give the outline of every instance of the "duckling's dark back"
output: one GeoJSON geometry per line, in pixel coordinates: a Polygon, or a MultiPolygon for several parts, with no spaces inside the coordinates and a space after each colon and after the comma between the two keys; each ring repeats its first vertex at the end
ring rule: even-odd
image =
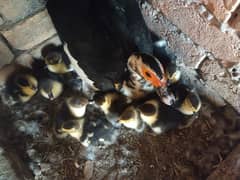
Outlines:
{"type": "Polygon", "coordinates": [[[158,118],[159,118],[157,122],[156,121],[156,125],[160,125],[161,126],[163,131],[165,131],[176,128],[182,123],[183,123],[184,119],[185,118],[183,114],[180,113],[180,112],[173,108],[162,103],[160,103],[159,114],[158,118]]]}

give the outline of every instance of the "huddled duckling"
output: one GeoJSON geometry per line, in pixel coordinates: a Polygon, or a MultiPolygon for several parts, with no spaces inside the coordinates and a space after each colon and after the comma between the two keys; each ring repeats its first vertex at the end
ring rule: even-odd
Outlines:
{"type": "Polygon", "coordinates": [[[104,113],[106,117],[113,125],[118,126],[118,120],[121,113],[122,113],[128,102],[129,101],[127,97],[120,93],[116,91],[112,90],[109,91],[96,93],[93,99],[95,103],[104,113]]]}
{"type": "Polygon", "coordinates": [[[144,123],[145,122],[156,134],[160,134],[167,131],[168,130],[178,127],[184,120],[184,115],[183,115],[178,111],[171,107],[164,104],[160,102],[158,97],[154,97],[156,98],[150,98],[150,99],[146,101],[138,107],[140,113],[140,117],[144,123]]]}
{"type": "Polygon", "coordinates": [[[52,100],[53,100],[57,98],[62,94],[63,90],[63,85],[60,81],[48,78],[47,79],[43,79],[40,81],[39,90],[41,95],[47,99],[52,100]]]}
{"type": "Polygon", "coordinates": [[[172,106],[183,114],[186,115],[193,115],[199,112],[200,109],[202,104],[201,100],[198,94],[194,89],[190,89],[185,85],[177,83],[178,84],[174,84],[169,87],[170,91],[173,92],[174,95],[176,100],[172,106]]]}
{"type": "Polygon", "coordinates": [[[55,126],[55,130],[57,137],[67,137],[65,136],[69,135],[74,138],[78,140],[82,137],[83,131],[83,127],[85,120],[84,118],[81,118],[77,119],[69,119],[65,120],[58,124],[60,126],[55,126]]]}
{"type": "Polygon", "coordinates": [[[94,109],[94,106],[89,107],[89,100],[85,96],[79,95],[73,95],[75,96],[67,97],[65,101],[57,111],[57,114],[55,118],[54,129],[57,137],[65,137],[69,135],[77,140],[87,147],[90,145],[107,145],[111,143],[116,140],[116,136],[117,132],[113,126],[97,108],[94,109]],[[97,110],[97,114],[93,112],[97,110]]]}
{"type": "Polygon", "coordinates": [[[37,93],[38,89],[38,85],[39,83],[31,68],[28,67],[14,62],[14,63],[9,64],[4,66],[0,71],[2,80],[3,80],[3,83],[6,87],[6,92],[16,100],[24,103],[28,101],[37,93]]]}
{"type": "Polygon", "coordinates": [[[68,58],[66,54],[64,52],[62,46],[57,47],[57,46],[51,44],[42,49],[42,55],[45,62],[47,68],[50,72],[58,74],[64,74],[69,72],[73,70],[68,63],[68,58]]]}
{"type": "Polygon", "coordinates": [[[142,99],[127,106],[123,112],[120,116],[119,120],[120,124],[121,124],[128,128],[136,130],[137,132],[141,132],[145,129],[146,125],[150,127],[154,133],[159,134],[163,133],[171,129],[177,128],[178,127],[183,123],[184,123],[186,118],[185,117],[182,113],[172,107],[165,104],[160,101],[158,95],[154,93],[148,95],[147,97],[142,99]]]}
{"type": "Polygon", "coordinates": [[[88,103],[88,99],[85,97],[83,96],[79,96],[80,95],[76,96],[72,96],[66,99],[66,104],[72,116],[79,118],[84,116],[86,112],[86,110],[88,103]]]}
{"type": "Polygon", "coordinates": [[[114,143],[115,142],[117,138],[119,133],[119,129],[114,127],[106,118],[106,117],[98,113],[94,115],[95,116],[86,114],[86,121],[84,125],[83,134],[81,138],[80,137],[80,141],[84,146],[88,147],[89,146],[107,146],[114,143]]]}
{"type": "Polygon", "coordinates": [[[128,128],[136,130],[137,132],[141,132],[143,131],[145,127],[144,123],[141,118],[140,115],[139,109],[133,105],[128,106],[125,110],[124,110],[120,116],[119,120],[117,121],[121,124],[128,128]]]}
{"type": "Polygon", "coordinates": [[[60,137],[63,135],[69,135],[79,140],[83,132],[83,126],[85,121],[85,117],[84,117],[86,110],[86,108],[88,101],[86,98],[80,95],[75,95],[65,99],[65,100],[57,109],[56,114],[54,118],[55,119],[54,124],[54,131],[56,132],[57,136],[61,135],[60,137]]]}

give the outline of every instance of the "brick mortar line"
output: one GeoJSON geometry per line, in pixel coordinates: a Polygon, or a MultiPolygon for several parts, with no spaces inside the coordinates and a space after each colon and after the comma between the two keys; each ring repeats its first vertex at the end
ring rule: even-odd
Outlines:
{"type": "Polygon", "coordinates": [[[30,14],[24,18],[19,20],[14,23],[15,24],[7,25],[5,28],[3,23],[2,27],[3,26],[2,28],[0,25],[0,32],[8,31],[9,30],[13,28],[18,25],[21,25],[22,24],[30,18],[31,18],[37,14],[42,12],[48,9],[46,7],[44,4],[44,7],[43,7],[31,14],[30,14]]]}
{"type": "Polygon", "coordinates": [[[233,5],[232,9],[231,9],[226,17],[223,22],[224,23],[228,23],[228,22],[232,16],[232,13],[234,13],[240,5],[240,0],[236,0],[238,1],[233,5]]]}
{"type": "MultiPolygon", "coordinates": [[[[52,39],[53,38],[58,37],[58,33],[55,33],[55,34],[41,42],[33,47],[27,50],[26,50],[22,52],[28,53],[34,50],[35,50],[46,42],[52,39]]],[[[63,43],[61,39],[59,38],[61,42],[62,43],[63,43]]]]}
{"type": "Polygon", "coordinates": [[[233,14],[237,9],[240,5],[240,0],[237,0],[237,1],[234,5],[230,11],[228,11],[228,15],[226,16],[224,20],[220,25],[220,30],[223,32],[231,32],[232,34],[236,34],[236,35],[238,34],[236,29],[232,28],[229,24],[229,20],[230,20],[233,14]]]}
{"type": "Polygon", "coordinates": [[[0,41],[4,41],[3,42],[15,56],[16,52],[17,54],[17,50],[14,48],[12,46],[8,41],[3,35],[0,31],[0,41]]]}

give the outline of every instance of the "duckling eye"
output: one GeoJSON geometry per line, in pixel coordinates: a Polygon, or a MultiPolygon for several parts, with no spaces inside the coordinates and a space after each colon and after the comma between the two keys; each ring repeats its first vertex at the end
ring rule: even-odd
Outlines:
{"type": "Polygon", "coordinates": [[[29,82],[27,80],[23,78],[19,78],[17,81],[17,84],[21,86],[29,86],[29,82]]]}

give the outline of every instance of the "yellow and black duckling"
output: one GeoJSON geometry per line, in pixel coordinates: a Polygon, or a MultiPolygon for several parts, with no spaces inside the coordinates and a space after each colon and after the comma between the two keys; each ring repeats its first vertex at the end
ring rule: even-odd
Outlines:
{"type": "Polygon", "coordinates": [[[87,106],[89,110],[86,109],[87,101],[84,96],[82,101],[80,97],[80,99],[76,101],[70,97],[66,101],[61,107],[58,111],[55,120],[54,127],[54,131],[57,137],[62,138],[67,137],[65,136],[70,136],[79,141],[83,145],[87,147],[90,145],[94,145],[95,146],[112,144],[116,140],[118,132],[116,128],[114,128],[110,122],[106,120],[102,113],[97,109],[92,106],[91,107],[87,106]],[[93,112],[96,111],[98,112],[93,112]]]}
{"type": "Polygon", "coordinates": [[[168,84],[169,85],[179,82],[181,78],[181,72],[178,68],[177,70],[177,67],[172,65],[171,67],[167,67],[166,70],[166,72],[168,84]]]}
{"type": "Polygon", "coordinates": [[[91,105],[89,105],[85,116],[86,118],[86,122],[84,126],[84,133],[81,139],[82,144],[86,146],[90,145],[99,146],[107,146],[114,143],[116,140],[118,136],[119,132],[119,128],[117,128],[107,119],[105,115],[100,109],[95,106],[91,105]]]}
{"type": "Polygon", "coordinates": [[[57,46],[50,44],[42,49],[42,55],[45,62],[47,68],[50,72],[58,74],[64,74],[73,71],[73,68],[70,67],[67,55],[64,52],[62,46],[57,46]]]}
{"type": "Polygon", "coordinates": [[[86,121],[84,125],[84,128],[82,137],[80,138],[80,142],[86,147],[90,145],[99,146],[106,146],[111,144],[115,142],[117,138],[119,133],[119,129],[114,127],[106,118],[106,117],[100,115],[96,116],[86,115],[86,121]]]}
{"type": "Polygon", "coordinates": [[[155,57],[148,54],[142,53],[133,53],[128,59],[126,72],[120,80],[120,82],[115,84],[115,88],[125,95],[132,99],[136,99],[144,97],[147,94],[152,92],[157,88],[166,88],[167,84],[167,76],[164,68],[159,60],[155,57]]]}
{"type": "Polygon", "coordinates": [[[120,124],[121,124],[128,128],[136,130],[137,132],[141,132],[143,131],[145,126],[143,121],[141,120],[140,115],[139,109],[134,106],[135,105],[131,105],[127,107],[120,116],[119,120],[118,120],[120,124]]]}
{"type": "Polygon", "coordinates": [[[14,88],[13,93],[18,97],[21,102],[26,102],[28,101],[37,93],[38,89],[38,82],[36,78],[31,74],[16,74],[16,77],[14,79],[14,84],[12,88],[14,88]]]}
{"type": "Polygon", "coordinates": [[[5,74],[1,73],[1,75],[6,77],[0,77],[4,79],[7,93],[11,96],[16,100],[22,102],[26,102],[28,101],[37,93],[38,89],[38,81],[31,68],[16,63],[12,63],[12,64],[7,65],[0,70],[5,74]]]}
{"type": "Polygon", "coordinates": [[[123,95],[119,92],[112,90],[108,90],[110,91],[102,92],[97,92],[93,98],[93,99],[95,103],[103,112],[108,120],[114,125],[118,126],[117,119],[118,121],[119,117],[125,108],[127,104],[129,101],[127,97],[123,95]]]}
{"type": "Polygon", "coordinates": [[[166,95],[163,93],[162,92],[160,96],[159,94],[160,101],[176,109],[185,115],[193,115],[199,112],[200,108],[201,108],[202,104],[201,100],[197,92],[193,89],[192,90],[190,89],[185,85],[178,82],[179,83],[171,84],[167,89],[168,93],[166,95]],[[169,94],[170,94],[175,98],[168,98],[170,97],[169,94]],[[168,99],[171,99],[171,102],[168,104],[168,99]]]}
{"type": "Polygon", "coordinates": [[[55,74],[49,71],[48,70],[43,60],[41,59],[35,59],[32,65],[33,70],[37,77],[39,81],[39,91],[41,95],[42,96],[47,99],[52,100],[56,99],[57,98],[63,93],[64,87],[64,82],[60,74],[55,74]]]}
{"type": "MultiPolygon", "coordinates": [[[[66,137],[68,135],[76,139],[76,140],[80,140],[80,139],[82,136],[83,132],[83,128],[85,120],[84,118],[80,118],[78,119],[67,119],[62,121],[61,123],[59,122],[56,124],[55,125],[55,132],[58,138],[59,137],[66,137]]],[[[60,121],[59,119],[57,120],[60,121]]]]}
{"type": "Polygon", "coordinates": [[[184,115],[170,106],[168,106],[159,101],[159,99],[157,96],[147,100],[142,104],[138,107],[140,113],[140,117],[142,121],[146,123],[156,134],[160,134],[169,130],[172,129],[176,128],[183,123],[184,119],[184,115]]]}
{"type": "Polygon", "coordinates": [[[83,132],[83,126],[85,121],[85,117],[84,116],[86,111],[87,101],[85,98],[80,95],[73,95],[75,96],[68,97],[57,109],[54,119],[55,119],[54,124],[54,132],[56,133],[57,137],[64,137],[68,135],[69,135],[79,140],[83,132]]]}
{"type": "MultiPolygon", "coordinates": [[[[187,115],[193,115],[199,112],[200,109],[202,104],[201,100],[197,92],[193,89],[192,90],[190,89],[185,85],[178,83],[174,84],[173,83],[170,87],[169,85],[169,91],[172,92],[175,98],[175,100],[172,106],[174,108],[181,112],[182,114],[187,115]]],[[[162,98],[164,98],[163,96],[162,98]]]]}
{"type": "Polygon", "coordinates": [[[63,86],[64,86],[60,81],[48,78],[47,79],[43,79],[40,81],[39,90],[41,95],[45,98],[51,100],[53,100],[59,97],[62,93],[64,88],[63,86]]]}
{"type": "Polygon", "coordinates": [[[74,95],[76,96],[72,96],[66,99],[66,104],[72,116],[76,117],[77,118],[83,117],[84,116],[86,112],[86,108],[87,106],[89,101],[88,100],[86,97],[78,95],[74,95]]]}

